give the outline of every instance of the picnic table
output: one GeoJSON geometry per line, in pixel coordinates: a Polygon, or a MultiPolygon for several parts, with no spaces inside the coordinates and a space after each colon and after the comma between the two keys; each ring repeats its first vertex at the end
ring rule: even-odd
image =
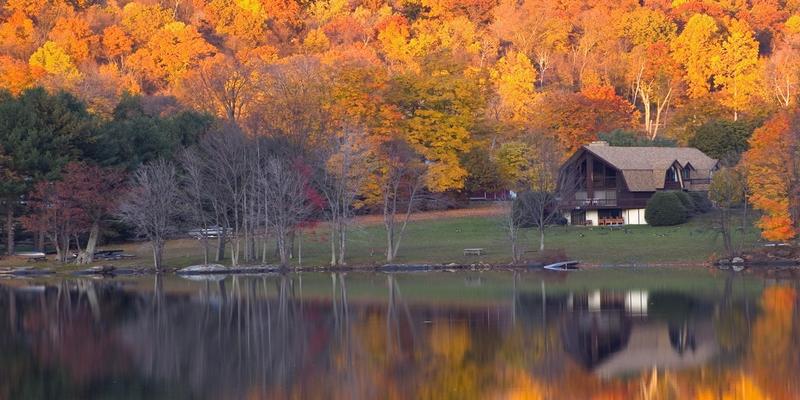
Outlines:
{"type": "Polygon", "coordinates": [[[125,258],[134,258],[134,255],[124,253],[124,250],[99,250],[94,253],[94,258],[102,260],[117,260],[125,258]]]}
{"type": "Polygon", "coordinates": [[[464,248],[463,252],[465,256],[470,255],[475,255],[479,256],[484,254],[484,249],[482,248],[464,248]]]}

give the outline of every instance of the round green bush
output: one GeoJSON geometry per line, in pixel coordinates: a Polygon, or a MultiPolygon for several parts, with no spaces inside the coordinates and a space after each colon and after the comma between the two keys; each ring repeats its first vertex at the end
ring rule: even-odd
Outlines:
{"type": "Polygon", "coordinates": [[[686,192],[682,191],[674,191],[673,193],[677,196],[688,213],[692,214],[696,212],[696,206],[693,200],[690,195],[686,192]]]}
{"type": "Polygon", "coordinates": [[[712,210],[713,205],[708,196],[708,192],[689,192],[689,194],[692,199],[695,206],[696,212],[701,213],[706,213],[712,210]]]}
{"type": "Polygon", "coordinates": [[[681,224],[687,221],[688,217],[688,213],[676,192],[656,192],[650,199],[647,204],[645,212],[645,218],[648,224],[652,226],[669,226],[681,224]]]}

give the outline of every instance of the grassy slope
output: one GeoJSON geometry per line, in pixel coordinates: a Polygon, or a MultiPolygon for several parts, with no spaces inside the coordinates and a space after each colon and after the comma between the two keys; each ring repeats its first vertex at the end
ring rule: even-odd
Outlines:
{"type": "MultiPolygon", "coordinates": [[[[626,230],[591,227],[554,227],[548,230],[545,241],[548,250],[563,250],[569,257],[585,262],[603,264],[687,263],[702,262],[723,251],[721,237],[710,228],[711,215],[697,216],[687,224],[674,227],[631,226],[626,230]]],[[[441,263],[445,262],[468,263],[478,261],[504,263],[509,261],[509,246],[499,215],[483,212],[471,215],[460,212],[454,216],[439,213],[436,219],[422,217],[410,223],[403,238],[397,263],[441,263]],[[483,257],[463,256],[463,248],[482,247],[488,253],[483,257]]],[[[347,259],[350,265],[371,265],[384,263],[385,232],[382,225],[374,218],[360,221],[354,226],[349,239],[347,259]]],[[[302,238],[303,265],[325,265],[330,258],[325,226],[321,225],[313,231],[307,231],[302,238]]],[[[167,263],[172,266],[182,266],[201,261],[199,245],[192,239],[170,241],[167,251],[167,263]]],[[[525,258],[533,259],[537,258],[538,238],[534,232],[526,232],[524,240],[526,248],[525,258]]],[[[122,246],[141,255],[140,263],[149,257],[149,249],[145,243],[122,246]]],[[[744,236],[746,245],[753,246],[758,240],[757,230],[750,228],[744,236]]],[[[275,262],[274,256],[269,262],[275,262]]]]}
{"type": "MultiPolygon", "coordinates": [[[[548,229],[545,240],[548,251],[563,251],[567,257],[589,263],[612,264],[692,263],[706,261],[716,253],[723,253],[721,237],[709,227],[713,215],[697,216],[687,224],[674,227],[631,226],[626,230],[591,227],[553,227],[548,229]]],[[[419,214],[409,224],[403,237],[397,263],[470,263],[478,261],[494,263],[506,263],[510,261],[510,246],[503,228],[499,209],[489,206],[475,209],[419,214]],[[481,257],[463,256],[463,248],[484,248],[487,254],[481,257]]],[[[349,236],[347,260],[350,265],[375,265],[384,263],[385,232],[380,218],[372,216],[357,219],[349,236]]],[[[326,265],[329,259],[329,245],[327,241],[327,228],[324,224],[304,233],[302,240],[302,265],[326,265]]],[[[202,262],[202,255],[199,243],[191,239],[169,241],[166,252],[166,263],[170,266],[179,267],[202,262]]],[[[122,248],[139,256],[136,260],[116,262],[120,265],[149,265],[151,256],[149,245],[143,241],[121,245],[108,245],[103,248],[122,248]]],[[[538,258],[538,237],[535,232],[527,231],[522,239],[527,250],[524,259],[538,258]]],[[[752,247],[758,240],[757,231],[751,227],[744,236],[746,244],[752,247]]],[[[0,263],[5,265],[20,264],[19,260],[8,259],[0,263]]],[[[275,256],[268,261],[276,262],[275,256]]]]}

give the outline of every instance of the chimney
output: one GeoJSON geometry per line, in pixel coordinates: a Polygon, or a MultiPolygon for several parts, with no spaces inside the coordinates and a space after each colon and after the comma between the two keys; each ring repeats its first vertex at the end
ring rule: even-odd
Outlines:
{"type": "Polygon", "coordinates": [[[608,142],[600,140],[598,140],[590,143],[589,146],[596,147],[605,146],[609,146],[608,142]]]}

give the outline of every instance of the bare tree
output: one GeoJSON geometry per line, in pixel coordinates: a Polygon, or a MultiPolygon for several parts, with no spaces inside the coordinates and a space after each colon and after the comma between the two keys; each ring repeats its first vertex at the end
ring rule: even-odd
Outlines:
{"type": "Polygon", "coordinates": [[[253,78],[256,68],[249,64],[241,62],[234,57],[221,54],[204,60],[198,68],[185,79],[181,81],[180,91],[184,99],[198,108],[225,118],[228,122],[235,123],[247,114],[258,89],[253,78]]]}
{"type": "MultiPolygon", "coordinates": [[[[186,209],[189,222],[190,221],[201,230],[198,239],[203,247],[204,265],[209,264],[209,227],[214,216],[209,211],[209,195],[205,188],[208,179],[206,169],[206,164],[202,157],[196,149],[187,149],[180,156],[180,161],[183,172],[181,179],[182,194],[183,200],[182,204],[186,209]]],[[[217,231],[217,236],[221,233],[217,231]]]]}
{"type": "Polygon", "coordinates": [[[416,152],[402,140],[394,140],[386,143],[382,146],[381,165],[377,168],[382,202],[384,224],[387,236],[386,262],[393,262],[397,255],[402,238],[424,182],[426,168],[424,163],[416,152]],[[397,212],[403,212],[402,222],[398,220],[397,212]]]}
{"type": "Polygon", "coordinates": [[[578,187],[578,180],[575,175],[576,171],[569,167],[561,167],[561,152],[553,139],[541,137],[535,143],[529,146],[528,165],[529,172],[526,176],[527,180],[523,189],[515,201],[517,206],[510,212],[518,212],[522,214],[519,218],[524,225],[535,227],[539,235],[539,251],[543,251],[545,247],[545,233],[547,226],[552,224],[561,213],[564,205],[572,198],[578,187]]]}
{"type": "Polygon", "coordinates": [[[298,158],[285,155],[271,155],[266,161],[264,166],[265,170],[259,182],[265,195],[265,201],[269,215],[269,222],[276,239],[281,266],[287,266],[291,252],[290,237],[303,222],[305,222],[314,209],[314,205],[309,196],[309,172],[306,165],[298,158]]]}
{"type": "Polygon", "coordinates": [[[715,207],[719,209],[718,231],[722,235],[725,249],[730,257],[734,257],[738,251],[733,241],[732,235],[735,228],[733,226],[733,209],[737,207],[743,206],[742,223],[742,227],[745,228],[746,218],[746,191],[746,180],[739,170],[732,168],[725,168],[715,173],[709,188],[709,197],[715,207]]]}
{"type": "Polygon", "coordinates": [[[317,176],[318,186],[326,201],[326,209],[330,226],[331,266],[345,265],[345,261],[348,226],[353,213],[353,205],[367,177],[366,151],[359,143],[357,129],[344,128],[339,135],[333,135],[327,151],[319,160],[320,172],[317,176]]]}
{"type": "Polygon", "coordinates": [[[235,124],[224,124],[214,131],[205,136],[200,143],[200,151],[206,164],[205,169],[207,173],[204,189],[209,194],[212,207],[215,211],[217,221],[221,228],[218,243],[218,261],[223,257],[227,232],[231,230],[231,262],[234,266],[238,265],[243,242],[247,242],[245,227],[246,206],[249,187],[252,179],[252,171],[250,167],[251,150],[250,141],[235,124]]]}
{"type": "Polygon", "coordinates": [[[512,264],[516,264],[520,262],[524,249],[521,244],[523,221],[523,215],[514,204],[513,202],[506,202],[505,206],[506,209],[503,215],[503,226],[508,236],[511,246],[512,260],[512,264]]]}
{"type": "Polygon", "coordinates": [[[327,82],[317,59],[309,57],[294,57],[286,63],[269,66],[260,71],[262,89],[247,118],[243,125],[249,133],[258,135],[283,138],[303,148],[310,148],[319,144],[318,142],[327,128],[329,120],[328,109],[324,103],[325,99],[329,97],[327,82]]]}
{"type": "Polygon", "coordinates": [[[161,271],[164,246],[168,236],[176,230],[176,222],[180,214],[180,209],[177,205],[180,197],[175,167],[172,163],[160,160],[153,163],[140,167],[134,175],[130,192],[120,208],[119,215],[122,220],[134,226],[139,234],[147,238],[151,244],[153,253],[154,267],[161,271]]]}
{"type": "Polygon", "coordinates": [[[565,207],[566,203],[566,199],[571,198],[576,190],[577,186],[574,180],[569,177],[574,173],[562,171],[561,174],[556,175],[557,182],[555,192],[542,192],[532,197],[533,203],[528,203],[527,208],[531,210],[534,217],[534,225],[540,233],[539,250],[542,251],[545,247],[545,233],[546,227],[558,222],[565,207]]]}

